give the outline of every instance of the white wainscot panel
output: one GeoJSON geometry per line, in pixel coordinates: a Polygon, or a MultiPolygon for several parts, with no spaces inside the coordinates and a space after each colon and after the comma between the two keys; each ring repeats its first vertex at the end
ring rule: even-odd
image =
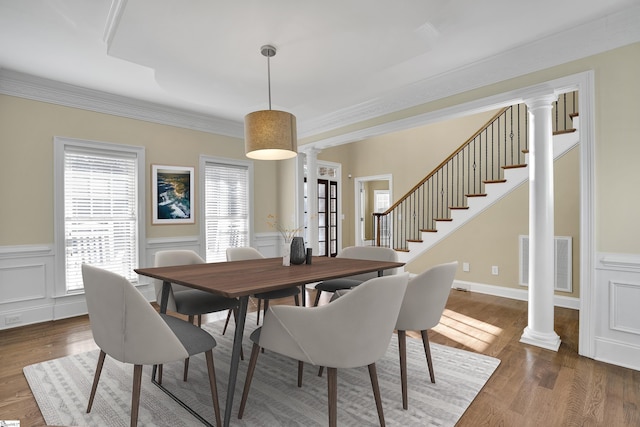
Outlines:
{"type": "Polygon", "coordinates": [[[44,263],[36,264],[20,265],[0,267],[0,304],[12,303],[37,299],[41,299],[46,297],[46,267],[44,263]]]}
{"type": "Polygon", "coordinates": [[[614,330],[640,335],[640,311],[638,308],[640,301],[640,283],[626,283],[618,281],[610,281],[610,328],[614,330]]]}

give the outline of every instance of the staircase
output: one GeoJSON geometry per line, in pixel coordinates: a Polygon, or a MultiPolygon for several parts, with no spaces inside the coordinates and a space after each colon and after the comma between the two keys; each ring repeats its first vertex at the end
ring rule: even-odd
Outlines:
{"type": "MultiPolygon", "coordinates": [[[[526,106],[521,104],[500,110],[492,119],[403,197],[393,204],[386,212],[374,214],[374,220],[377,224],[376,229],[380,231],[376,237],[376,245],[392,247],[398,251],[399,261],[407,263],[415,259],[471,219],[526,182],[529,178],[528,125],[526,106]]],[[[579,119],[577,111],[577,92],[562,95],[554,107],[554,160],[579,143],[579,119]]]]}

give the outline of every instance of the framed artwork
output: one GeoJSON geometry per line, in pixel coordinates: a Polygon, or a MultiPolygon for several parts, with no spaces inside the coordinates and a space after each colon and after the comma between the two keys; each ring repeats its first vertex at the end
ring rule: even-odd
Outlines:
{"type": "Polygon", "coordinates": [[[194,168],[190,167],[152,165],[152,224],[175,224],[194,223],[194,212],[192,208],[194,207],[194,168]]]}

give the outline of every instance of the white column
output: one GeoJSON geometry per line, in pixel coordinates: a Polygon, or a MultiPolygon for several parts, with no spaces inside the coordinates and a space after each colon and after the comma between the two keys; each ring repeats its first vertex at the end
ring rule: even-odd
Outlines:
{"type": "Polygon", "coordinates": [[[309,238],[308,247],[313,248],[313,254],[317,256],[319,249],[318,242],[319,238],[318,231],[318,212],[317,175],[317,156],[321,151],[312,148],[305,151],[307,163],[307,211],[309,227],[309,238]]]}
{"type": "Polygon", "coordinates": [[[557,351],[561,340],[554,330],[554,208],[553,165],[552,104],[556,99],[556,95],[544,95],[525,100],[528,107],[530,124],[529,147],[529,269],[528,286],[528,324],[521,337],[520,342],[557,351]]]}

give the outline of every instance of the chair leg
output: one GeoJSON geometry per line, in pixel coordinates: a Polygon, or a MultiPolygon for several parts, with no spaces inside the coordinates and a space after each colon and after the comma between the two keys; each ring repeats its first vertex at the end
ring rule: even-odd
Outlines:
{"type": "Polygon", "coordinates": [[[135,427],[137,426],[139,407],[141,386],[142,372],[142,365],[134,365],[133,386],[132,394],[131,413],[131,427],[135,427]]]}
{"type": "Polygon", "coordinates": [[[300,361],[298,361],[298,387],[302,387],[303,374],[304,368],[304,362],[300,361]]]}
{"type": "Polygon", "coordinates": [[[376,368],[375,363],[371,363],[373,364],[368,365],[370,377],[371,381],[378,414],[380,425],[380,427],[385,427],[385,422],[382,405],[380,392],[376,368]]]}
{"type": "Polygon", "coordinates": [[[257,325],[259,325],[261,311],[262,303],[262,299],[258,298],[257,316],[256,326],[257,325]]]}
{"type": "Polygon", "coordinates": [[[186,358],[184,362],[184,368],[183,377],[183,381],[185,382],[187,381],[189,365],[189,358],[186,358]]]}
{"type": "Polygon", "coordinates": [[[252,379],[257,361],[258,356],[260,352],[260,346],[254,343],[252,349],[249,364],[247,368],[247,375],[245,381],[243,392],[238,415],[238,419],[242,419],[243,414],[249,392],[252,379]]]}
{"type": "Polygon", "coordinates": [[[323,366],[320,366],[318,372],[318,376],[321,377],[322,377],[324,368],[323,366]]]}
{"type": "Polygon", "coordinates": [[[327,368],[328,374],[328,402],[329,424],[330,427],[337,427],[337,368],[331,368],[327,368]]]}
{"type": "Polygon", "coordinates": [[[213,403],[216,420],[216,425],[221,426],[222,424],[220,412],[219,400],[216,381],[214,362],[212,350],[205,351],[205,355],[207,363],[208,373],[213,403]]]}
{"type": "Polygon", "coordinates": [[[188,321],[190,324],[194,324],[194,315],[188,315],[188,321]]]}
{"type": "Polygon", "coordinates": [[[299,295],[294,295],[294,301],[296,306],[300,306],[300,300],[299,295]]]}
{"type": "Polygon", "coordinates": [[[162,384],[163,369],[163,365],[161,364],[162,365],[158,365],[158,384],[162,384]]]}
{"type": "Polygon", "coordinates": [[[225,334],[230,320],[232,314],[232,310],[230,309],[231,310],[228,310],[227,320],[226,318],[225,324],[223,329],[222,334],[223,335],[225,334]]]}
{"type": "Polygon", "coordinates": [[[432,383],[435,383],[435,377],[433,368],[431,355],[427,329],[422,331],[421,331],[421,332],[423,343],[424,348],[431,380],[432,383]]]}
{"type": "Polygon", "coordinates": [[[92,407],[99,380],[103,366],[105,360],[106,354],[105,352],[101,350],[99,356],[96,369],[94,376],[94,379],[86,412],[89,413],[92,407]]]}
{"type": "Polygon", "coordinates": [[[203,315],[199,314],[198,313],[197,322],[198,327],[201,327],[202,321],[202,316],[203,315]]]}
{"type": "Polygon", "coordinates": [[[313,306],[315,307],[318,306],[319,301],[321,296],[322,291],[320,290],[316,290],[316,295],[315,297],[313,306]]]}
{"type": "Polygon", "coordinates": [[[408,399],[407,376],[406,353],[406,331],[398,330],[398,343],[400,364],[401,382],[403,409],[408,410],[408,399]]]}

